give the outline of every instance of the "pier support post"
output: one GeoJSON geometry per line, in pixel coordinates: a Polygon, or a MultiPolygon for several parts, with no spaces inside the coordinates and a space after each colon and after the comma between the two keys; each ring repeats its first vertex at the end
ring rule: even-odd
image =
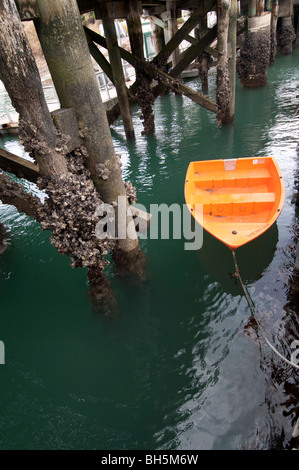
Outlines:
{"type": "Polygon", "coordinates": [[[271,2],[272,4],[271,0],[265,0],[265,11],[271,11],[271,2]]]}
{"type": "Polygon", "coordinates": [[[248,0],[248,18],[251,17],[253,17],[257,15],[257,0],[248,0]]]}
{"type": "MultiPolygon", "coordinates": [[[[144,127],[143,134],[152,134],[155,130],[155,125],[153,108],[154,98],[150,85],[152,81],[152,78],[147,76],[144,70],[139,68],[137,63],[135,64],[136,78],[136,90],[137,102],[142,113],[143,127],[144,127]]],[[[139,5],[141,6],[140,0],[129,0],[127,10],[127,23],[131,49],[133,54],[140,59],[144,60],[143,37],[142,26],[140,16],[142,13],[142,8],[139,12],[139,5]]]]}
{"type": "Polygon", "coordinates": [[[296,40],[294,46],[294,47],[298,47],[299,45],[299,7],[297,6],[296,10],[294,7],[294,23],[296,35],[296,40]]]}
{"type": "MultiPolygon", "coordinates": [[[[202,89],[203,94],[208,92],[208,75],[209,69],[213,61],[211,56],[208,52],[204,51],[198,55],[198,75],[201,81],[202,89]]],[[[206,16],[200,20],[197,28],[195,28],[195,36],[198,42],[203,38],[207,31],[207,16],[206,16]]]]}
{"type": "Polygon", "coordinates": [[[236,76],[236,53],[237,31],[237,12],[238,0],[231,0],[231,3],[229,17],[228,42],[228,52],[229,56],[228,59],[229,81],[229,100],[227,114],[227,119],[228,123],[232,123],[234,121],[235,107],[235,98],[236,76]]]}
{"type": "Polygon", "coordinates": [[[279,1],[277,0],[273,0],[272,3],[271,19],[270,34],[270,50],[269,65],[272,66],[274,65],[275,61],[277,46],[277,23],[278,17],[279,1]]]}
{"type": "Polygon", "coordinates": [[[272,13],[263,11],[263,2],[259,2],[257,9],[255,1],[250,0],[248,7],[248,28],[243,47],[241,48],[240,55],[237,61],[237,69],[241,84],[246,88],[262,87],[267,84],[267,69],[270,57],[270,36],[271,14],[272,13]],[[251,16],[256,12],[258,16],[251,16]]]}
{"type": "Polygon", "coordinates": [[[46,176],[63,175],[67,173],[66,162],[63,155],[57,152],[57,133],[45,99],[39,74],[33,54],[22,24],[14,0],[1,0],[0,5],[0,77],[11,99],[13,105],[20,116],[20,136],[24,143],[25,149],[30,152],[38,164],[41,174],[46,176]]]}
{"type": "MultiPolygon", "coordinates": [[[[35,20],[35,25],[51,75],[62,107],[73,108],[87,152],[87,165],[96,188],[102,200],[107,203],[111,204],[118,201],[119,196],[126,197],[126,224],[132,228],[132,223],[125,185],[122,179],[119,161],[115,153],[106,114],[93,68],[76,0],[37,0],[41,16],[35,20]]],[[[133,236],[131,231],[131,235],[117,241],[117,248],[127,259],[136,259],[140,251],[138,237],[133,236]]],[[[116,217],[118,217],[118,208],[116,208],[116,217]]]]}
{"type": "MultiPolygon", "coordinates": [[[[176,5],[176,1],[174,0],[167,0],[166,3],[167,10],[169,15],[168,24],[169,39],[170,39],[175,35],[178,30],[177,22],[176,5]]],[[[178,62],[179,60],[179,47],[177,47],[173,52],[171,55],[172,65],[173,69],[178,62]]]]}
{"type": "Polygon", "coordinates": [[[129,0],[127,7],[127,18],[126,18],[131,49],[132,53],[138,57],[144,60],[143,38],[143,34],[141,21],[140,17],[142,13],[142,6],[140,0],[129,0]]]}
{"type": "Polygon", "coordinates": [[[135,136],[131,113],[130,108],[127,91],[121,59],[118,47],[117,35],[114,20],[108,16],[105,2],[101,2],[101,6],[102,22],[107,43],[108,52],[114,80],[115,87],[117,92],[118,99],[126,136],[129,139],[135,136]]]}
{"type": "Polygon", "coordinates": [[[153,21],[151,19],[151,27],[153,44],[155,51],[155,55],[158,55],[159,53],[165,45],[164,30],[164,29],[153,21]]]}
{"type": "Polygon", "coordinates": [[[230,0],[217,0],[217,42],[218,58],[216,84],[217,82],[216,101],[219,109],[217,114],[218,124],[227,124],[229,121],[229,112],[230,88],[228,64],[228,36],[229,22],[230,0]]]}
{"type": "Polygon", "coordinates": [[[289,2],[286,15],[282,17],[282,23],[277,33],[277,44],[279,51],[280,55],[291,55],[292,53],[293,42],[296,40],[296,36],[292,20],[293,10],[293,4],[291,0],[289,2]]]}

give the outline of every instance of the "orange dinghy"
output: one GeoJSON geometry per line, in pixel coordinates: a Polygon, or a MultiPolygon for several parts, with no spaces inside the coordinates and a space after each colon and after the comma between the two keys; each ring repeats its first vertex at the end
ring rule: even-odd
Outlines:
{"type": "Polygon", "coordinates": [[[185,199],[188,207],[195,219],[211,234],[233,250],[245,244],[261,235],[274,223],[281,212],[284,202],[285,192],[283,178],[277,163],[273,157],[256,157],[254,158],[244,158],[221,160],[214,160],[191,162],[188,167],[185,184],[185,199]]]}

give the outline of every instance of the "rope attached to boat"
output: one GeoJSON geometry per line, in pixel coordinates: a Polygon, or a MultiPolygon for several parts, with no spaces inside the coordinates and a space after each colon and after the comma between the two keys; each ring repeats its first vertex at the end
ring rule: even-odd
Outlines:
{"type": "Polygon", "coordinates": [[[235,266],[235,270],[234,277],[238,278],[239,280],[245,296],[249,307],[254,318],[266,342],[271,349],[285,362],[299,370],[299,365],[294,363],[283,356],[271,343],[268,339],[257,317],[253,303],[247,290],[242,280],[240,273],[240,271],[237,264],[235,252],[233,250],[232,252],[235,266]]]}

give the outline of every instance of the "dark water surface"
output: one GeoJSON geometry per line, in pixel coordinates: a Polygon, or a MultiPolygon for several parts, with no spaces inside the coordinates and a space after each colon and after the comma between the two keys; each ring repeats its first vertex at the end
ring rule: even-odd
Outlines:
{"type": "MultiPolygon", "coordinates": [[[[6,364],[0,367],[0,448],[5,449],[264,449],[289,448],[295,417],[294,393],[298,395],[298,373],[279,360],[257,337],[247,304],[239,287],[229,274],[233,272],[232,254],[225,246],[205,233],[202,249],[195,251],[184,251],[185,240],[141,240],[142,247],[147,256],[148,279],[141,283],[119,279],[110,265],[107,271],[118,300],[118,314],[112,318],[93,312],[87,293],[86,270],[72,270],[66,257],[58,255],[49,242],[49,232],[41,232],[39,225],[9,206],[0,205],[0,220],[9,231],[10,245],[0,258],[0,285],[1,293],[0,338],[6,347],[6,364]]],[[[293,227],[296,216],[293,202],[295,170],[298,164],[297,152],[299,121],[295,114],[298,105],[299,55],[295,50],[292,57],[278,57],[275,66],[268,70],[269,86],[258,90],[243,90],[237,82],[235,125],[218,129],[215,116],[184,97],[172,95],[161,97],[155,102],[156,132],[154,136],[141,136],[142,127],[137,108],[133,108],[136,142],[126,142],[120,120],[113,126],[112,134],[116,150],[122,157],[124,178],[136,185],[139,204],[184,204],[184,180],[188,164],[191,160],[270,155],[275,156],[284,175],[286,187],[286,200],[283,212],[274,226],[257,240],[237,251],[242,277],[253,298],[267,334],[281,352],[289,356],[291,342],[297,336],[293,310],[288,307],[288,279],[292,271],[293,255],[293,227]]],[[[22,155],[23,151],[15,137],[0,138],[1,147],[22,155]]],[[[215,97],[215,76],[211,70],[210,95],[215,97]]],[[[187,83],[194,88],[199,87],[196,79],[187,83]]],[[[27,183],[28,188],[38,192],[35,186],[27,183]]]]}

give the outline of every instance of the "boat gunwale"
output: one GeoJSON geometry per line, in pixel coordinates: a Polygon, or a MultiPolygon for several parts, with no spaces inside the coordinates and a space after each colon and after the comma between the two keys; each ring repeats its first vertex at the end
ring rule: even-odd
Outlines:
{"type": "MultiPolygon", "coordinates": [[[[221,159],[194,161],[190,162],[186,174],[184,191],[186,203],[189,210],[192,215],[199,224],[212,235],[233,250],[251,241],[259,236],[267,230],[275,223],[283,208],[285,197],[285,186],[282,173],[276,160],[273,156],[261,156],[257,157],[242,157],[234,159],[221,159]],[[227,222],[228,226],[233,221],[223,222],[223,218],[216,215],[209,215],[209,217],[214,217],[215,221],[206,222],[198,216],[197,216],[195,208],[196,204],[190,202],[190,184],[195,184],[195,180],[193,176],[195,172],[194,167],[196,163],[209,164],[209,166],[223,162],[224,166],[223,170],[219,170],[219,173],[226,171],[229,176],[228,180],[235,180],[232,177],[233,172],[238,170],[233,169],[226,170],[225,166],[225,162],[235,160],[235,169],[238,165],[237,162],[242,160],[245,161],[260,161],[265,163],[265,161],[272,162],[262,167],[267,169],[272,164],[274,165],[275,175],[278,175],[276,179],[279,183],[278,190],[275,190],[275,199],[273,203],[273,207],[270,211],[269,219],[262,222],[252,222],[252,227],[256,226],[258,228],[250,232],[247,239],[243,237],[243,242],[233,242],[226,240],[213,230],[216,223],[216,216],[218,219],[218,223],[223,225],[227,222]],[[279,193],[279,197],[277,197],[277,192],[279,193]]],[[[242,223],[249,225],[251,223],[247,221],[245,222],[238,222],[239,226],[242,227],[242,223]]],[[[209,174],[209,171],[205,171],[205,175],[209,174]]],[[[270,174],[270,179],[274,176],[270,174]]],[[[210,170],[211,174],[213,170],[210,170]]]]}

